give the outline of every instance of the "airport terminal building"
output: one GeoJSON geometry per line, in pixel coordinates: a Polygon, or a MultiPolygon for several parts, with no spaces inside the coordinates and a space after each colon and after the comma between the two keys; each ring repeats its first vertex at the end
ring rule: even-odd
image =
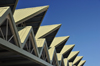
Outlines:
{"type": "Polygon", "coordinates": [[[69,45],[65,45],[70,36],[55,37],[58,31],[61,26],[61,24],[57,24],[51,25],[40,26],[45,15],[49,7],[50,6],[42,6],[30,8],[19,9],[15,10],[18,2],[18,0],[0,0],[0,66],[19,66],[23,65],[28,66],[84,66],[85,60],[82,60],[83,56],[78,56],[78,55],[80,51],[72,51],[75,45],[76,44],[69,45]]]}

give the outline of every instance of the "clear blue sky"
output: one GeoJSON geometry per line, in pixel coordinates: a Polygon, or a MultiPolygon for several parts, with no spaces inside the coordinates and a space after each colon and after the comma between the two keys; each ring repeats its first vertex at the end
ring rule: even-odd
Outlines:
{"type": "Polygon", "coordinates": [[[25,8],[32,7],[48,5],[50,6],[47,12],[41,25],[46,25],[57,24],[61,23],[62,25],[56,36],[66,36],[70,35],[70,37],[66,44],[76,44],[73,50],[74,51],[80,51],[79,56],[84,56],[84,58],[82,59],[87,61],[84,66],[100,66],[100,0],[19,0],[19,2],[17,8],[17,9],[21,8],[25,8]]]}

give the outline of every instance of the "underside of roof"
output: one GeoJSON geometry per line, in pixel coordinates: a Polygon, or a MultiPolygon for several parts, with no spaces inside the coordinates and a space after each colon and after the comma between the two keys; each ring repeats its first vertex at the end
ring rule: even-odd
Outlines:
{"type": "Polygon", "coordinates": [[[73,51],[69,54],[68,58],[69,62],[73,62],[79,53],[79,51],[73,51]]]}
{"type": "Polygon", "coordinates": [[[39,27],[40,26],[43,19],[47,11],[49,6],[43,6],[39,7],[27,8],[15,10],[14,17],[16,24],[18,27],[21,27],[24,26],[22,27],[27,26],[32,26],[33,27],[34,35],[35,35],[39,27]]]}
{"type": "Polygon", "coordinates": [[[3,7],[10,6],[12,13],[14,13],[16,6],[18,2],[18,0],[0,0],[0,7],[3,7]]]}
{"type": "Polygon", "coordinates": [[[65,45],[62,49],[60,53],[62,54],[64,58],[67,58],[72,50],[74,48],[75,44],[71,45],[65,45]]]}
{"type": "Polygon", "coordinates": [[[70,36],[67,36],[63,37],[55,37],[52,42],[50,46],[51,47],[55,47],[56,48],[56,52],[59,53],[60,53],[61,50],[67,41],[69,37],[70,36]]]}
{"type": "Polygon", "coordinates": [[[73,62],[74,63],[72,64],[77,66],[81,60],[82,60],[83,56],[77,56],[73,62]]]}

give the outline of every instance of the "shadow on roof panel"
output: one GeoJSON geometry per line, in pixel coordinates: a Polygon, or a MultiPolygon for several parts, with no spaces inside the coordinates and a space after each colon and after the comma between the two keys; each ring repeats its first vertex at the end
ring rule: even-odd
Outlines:
{"type": "Polygon", "coordinates": [[[60,53],[62,54],[64,58],[67,58],[71,52],[75,45],[75,44],[71,45],[65,45],[62,49],[60,53]]]}
{"type": "Polygon", "coordinates": [[[78,65],[79,66],[83,66],[85,64],[86,60],[81,60],[78,65]]]}
{"type": "Polygon", "coordinates": [[[82,60],[83,56],[77,56],[73,62],[74,63],[72,64],[77,66],[81,60],[82,60]]]}
{"type": "Polygon", "coordinates": [[[68,58],[69,62],[73,62],[75,58],[76,58],[79,53],[79,51],[73,51],[69,54],[68,58]]]}

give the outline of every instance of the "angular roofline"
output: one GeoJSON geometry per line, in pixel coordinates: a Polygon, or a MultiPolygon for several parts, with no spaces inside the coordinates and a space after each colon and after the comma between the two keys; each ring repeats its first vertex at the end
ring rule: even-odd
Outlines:
{"type": "Polygon", "coordinates": [[[55,37],[52,42],[50,46],[51,47],[56,47],[63,43],[63,42],[67,41],[67,39],[71,36],[63,36],[61,37],[55,37]],[[54,43],[52,43],[56,41],[54,40],[58,40],[55,38],[60,38],[58,39],[62,38],[60,39],[64,38],[62,41],[57,44],[56,43],[58,42],[54,43]],[[65,37],[66,37],[66,38],[65,39],[65,37]]]}
{"type": "Polygon", "coordinates": [[[86,62],[86,60],[81,60],[79,64],[77,65],[79,66],[84,65],[86,62]]]}
{"type": "Polygon", "coordinates": [[[79,62],[80,62],[83,57],[84,56],[77,56],[73,62],[74,65],[79,62]]]}
{"type": "MultiPolygon", "coordinates": [[[[69,63],[71,59],[74,59],[74,56],[76,58],[80,51],[73,51],[69,54],[68,59],[69,60],[69,63]],[[74,53],[74,55],[71,54],[74,53]],[[71,57],[72,56],[72,57],[71,57]]],[[[74,60],[73,61],[74,61],[74,60]]]]}
{"type": "Polygon", "coordinates": [[[64,45],[64,46],[60,53],[63,54],[64,54],[68,51],[74,48],[75,44],[70,44],[72,45],[64,45]],[[63,49],[68,46],[72,46],[67,50],[63,49]]]}
{"type": "Polygon", "coordinates": [[[15,10],[19,0],[16,0],[14,8],[12,12],[13,14],[15,10]]]}
{"type": "MultiPolygon", "coordinates": [[[[37,12],[30,15],[31,16],[26,16],[25,18],[20,20],[16,22],[15,21],[16,25],[26,21],[27,20],[43,12],[47,10],[48,10],[49,6],[50,5],[46,6],[46,8],[44,8],[41,10],[37,12]]],[[[27,8],[22,8],[25,9],[29,9],[27,8]]],[[[32,7],[30,8],[34,8],[36,7],[32,7]]],[[[22,9],[18,9],[16,10],[20,10],[22,9]]],[[[41,7],[43,6],[38,6],[41,7]]],[[[17,16],[13,16],[15,17],[17,16]]],[[[14,12],[14,14],[15,14],[15,13],[14,12]]],[[[14,19],[15,19],[16,18],[14,18],[14,19]]]]}
{"type": "MultiPolygon", "coordinates": [[[[40,38],[45,36],[53,32],[61,27],[61,24],[54,24],[54,25],[45,25],[45,26],[41,26],[38,28],[45,27],[46,26],[49,27],[50,26],[58,25],[56,27],[46,33],[45,33],[42,35],[38,37],[37,37],[37,34],[36,34],[36,38],[40,38]]],[[[38,30],[39,31],[39,30],[38,30]]],[[[38,33],[38,32],[37,32],[38,33]]]]}

